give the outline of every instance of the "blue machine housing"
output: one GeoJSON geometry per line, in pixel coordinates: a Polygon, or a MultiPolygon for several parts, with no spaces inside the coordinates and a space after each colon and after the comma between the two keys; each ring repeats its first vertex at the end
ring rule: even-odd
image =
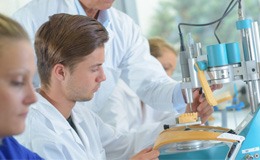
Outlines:
{"type": "Polygon", "coordinates": [[[255,159],[259,158],[260,152],[260,128],[259,130],[260,124],[260,114],[259,107],[256,113],[254,114],[249,113],[248,117],[241,123],[242,125],[247,123],[247,120],[250,120],[249,122],[239,135],[241,135],[245,137],[245,139],[236,157],[238,159],[250,158],[255,159]],[[251,120],[250,119],[252,117],[253,117],[251,120]]]}
{"type": "MultiPolygon", "coordinates": [[[[260,113],[259,108],[255,114],[253,114],[249,113],[248,117],[242,122],[241,123],[239,127],[244,127],[241,131],[240,135],[245,137],[245,139],[238,153],[237,152],[236,160],[251,159],[258,159],[260,154],[260,148],[259,150],[260,144],[260,113]]],[[[212,147],[205,149],[193,151],[183,152],[171,154],[166,154],[162,153],[159,158],[161,160],[166,160],[181,159],[185,160],[190,159],[197,160],[201,160],[203,159],[208,160],[212,159],[213,160],[222,160],[226,159],[230,149],[225,143],[220,143],[212,147]]]]}

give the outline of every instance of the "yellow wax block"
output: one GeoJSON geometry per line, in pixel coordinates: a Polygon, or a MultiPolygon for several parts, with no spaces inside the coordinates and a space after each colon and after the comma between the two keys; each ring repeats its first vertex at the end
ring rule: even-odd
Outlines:
{"type": "Polygon", "coordinates": [[[223,93],[221,97],[217,98],[217,103],[219,104],[233,99],[233,96],[229,93],[223,93]]]}
{"type": "Polygon", "coordinates": [[[196,112],[192,113],[185,113],[181,115],[178,117],[179,123],[180,124],[187,123],[196,122],[198,118],[198,113],[196,112]]]}

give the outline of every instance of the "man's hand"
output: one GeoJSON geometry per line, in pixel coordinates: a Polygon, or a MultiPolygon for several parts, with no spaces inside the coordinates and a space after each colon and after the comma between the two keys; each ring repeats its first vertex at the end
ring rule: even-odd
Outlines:
{"type": "Polygon", "coordinates": [[[213,84],[215,85],[211,85],[210,87],[212,91],[214,91],[218,89],[221,89],[223,86],[223,84],[213,84]]]}
{"type": "MultiPolygon", "coordinates": [[[[214,110],[213,111],[213,106],[210,106],[206,100],[205,95],[202,93],[200,93],[200,89],[195,89],[193,92],[193,99],[192,108],[192,112],[198,112],[198,114],[201,119],[202,123],[205,123],[211,115],[212,114],[214,110]]],[[[211,88],[212,91],[222,88],[222,85],[212,85],[211,88]]],[[[191,112],[189,103],[186,107],[186,113],[190,113],[191,112]]]]}
{"type": "Polygon", "coordinates": [[[141,151],[130,159],[133,160],[159,160],[158,158],[160,153],[159,152],[158,150],[152,150],[152,148],[148,148],[146,149],[145,149],[141,151]]]}

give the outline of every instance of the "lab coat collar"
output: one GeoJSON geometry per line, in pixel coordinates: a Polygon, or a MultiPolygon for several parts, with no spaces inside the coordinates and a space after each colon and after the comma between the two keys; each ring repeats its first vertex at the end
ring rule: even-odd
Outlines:
{"type": "Polygon", "coordinates": [[[76,126],[76,124],[80,124],[83,120],[84,122],[84,117],[83,116],[81,107],[86,107],[84,106],[79,105],[81,104],[76,103],[72,110],[72,119],[76,126]]]}
{"type": "Polygon", "coordinates": [[[71,127],[65,118],[51,103],[38,93],[36,93],[38,100],[37,104],[32,106],[32,108],[36,109],[44,115],[50,122],[51,126],[47,126],[50,128],[58,134],[60,135],[61,134],[66,130],[72,129],[71,127]]]}
{"type": "MultiPolygon", "coordinates": [[[[83,143],[79,136],[76,132],[70,125],[63,115],[47,100],[42,96],[38,93],[37,94],[38,101],[37,104],[33,106],[32,108],[34,108],[38,110],[40,112],[48,119],[50,123],[48,123],[48,128],[52,129],[53,131],[59,135],[60,135],[67,131],[71,132],[71,135],[76,142],[80,145],[83,150],[85,150],[84,144],[87,143],[84,141],[83,143]],[[41,104],[38,105],[38,102],[39,103],[41,104]]],[[[72,112],[72,117],[73,121],[76,126],[77,127],[79,123],[80,123],[84,120],[82,114],[74,113],[73,109],[72,112]]]]}
{"type": "Polygon", "coordinates": [[[90,148],[90,143],[88,139],[88,137],[86,137],[86,134],[87,134],[83,129],[83,128],[87,128],[84,116],[87,116],[83,114],[84,110],[83,108],[80,108],[84,106],[81,106],[76,104],[76,107],[75,105],[72,111],[72,119],[77,129],[78,136],[76,137],[74,137],[77,142],[84,145],[86,148],[90,148]],[[85,138],[78,139],[78,137],[85,137],[85,138]]]}
{"type": "Polygon", "coordinates": [[[108,12],[108,10],[102,10],[104,11],[100,11],[99,14],[97,21],[98,20],[101,24],[102,22],[102,24],[105,28],[109,28],[109,27],[111,23],[108,12]]]}
{"type": "MultiPolygon", "coordinates": [[[[111,49],[112,45],[111,43],[113,38],[114,38],[114,33],[111,28],[113,27],[111,25],[112,17],[110,14],[110,10],[113,10],[112,6],[110,9],[100,11],[99,14],[98,18],[97,20],[105,27],[109,34],[109,42],[105,43],[105,49],[107,50],[111,49]]],[[[80,3],[79,0],[74,0],[74,1],[76,8],[76,9],[78,13],[76,14],[81,15],[87,16],[87,15],[80,3]]],[[[106,51],[105,51],[106,53],[108,52],[106,51]]]]}
{"type": "MultiPolygon", "coordinates": [[[[108,10],[103,10],[99,12],[99,15],[97,20],[106,28],[109,27],[110,23],[110,19],[109,17],[108,10]]],[[[75,6],[76,6],[78,14],[81,15],[87,16],[87,15],[80,3],[79,0],[75,0],[74,3],[75,1],[75,6]]]]}
{"type": "Polygon", "coordinates": [[[74,0],[74,2],[76,6],[78,14],[78,15],[82,15],[87,16],[84,10],[79,1],[80,0],[74,0]]]}

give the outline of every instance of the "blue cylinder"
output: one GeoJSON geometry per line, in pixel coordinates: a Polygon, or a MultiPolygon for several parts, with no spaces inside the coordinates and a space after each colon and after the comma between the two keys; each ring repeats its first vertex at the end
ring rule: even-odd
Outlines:
{"type": "Polygon", "coordinates": [[[213,45],[207,46],[207,50],[208,66],[211,67],[216,67],[221,66],[228,65],[228,61],[226,49],[226,45],[224,44],[217,44],[213,45]]]}
{"type": "Polygon", "coordinates": [[[235,43],[230,43],[226,44],[226,49],[228,61],[229,64],[233,64],[240,63],[241,61],[240,56],[240,52],[239,45],[236,41],[235,43]]]}
{"type": "Polygon", "coordinates": [[[248,19],[244,19],[246,20],[240,20],[236,22],[236,26],[237,30],[247,29],[248,28],[252,28],[252,20],[248,19]]]}

